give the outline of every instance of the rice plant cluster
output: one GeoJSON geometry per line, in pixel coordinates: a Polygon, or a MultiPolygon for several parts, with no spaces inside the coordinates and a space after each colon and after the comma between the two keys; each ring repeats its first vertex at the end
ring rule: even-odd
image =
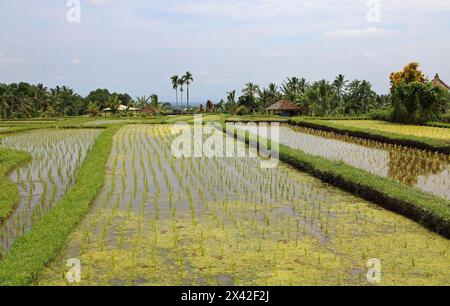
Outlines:
{"type": "Polygon", "coordinates": [[[445,140],[443,141],[448,141],[450,138],[450,130],[445,128],[433,127],[428,126],[406,125],[402,125],[383,121],[363,120],[341,120],[337,121],[328,121],[329,123],[334,124],[351,127],[369,129],[383,132],[399,134],[404,135],[411,135],[419,137],[424,137],[445,140]]]}
{"type": "Polygon", "coordinates": [[[40,285],[66,285],[65,273],[67,258],[79,258],[82,263],[82,285],[258,285],[353,284],[366,285],[367,259],[378,258],[383,262],[384,284],[445,284],[449,281],[450,243],[446,239],[401,216],[376,208],[371,204],[282,164],[276,169],[261,169],[259,158],[174,158],[170,149],[174,136],[168,126],[133,125],[123,127],[115,136],[113,148],[107,167],[108,173],[103,190],[94,202],[90,213],[71,236],[66,250],[44,270],[36,283],[40,285]]]}
{"type": "Polygon", "coordinates": [[[28,152],[32,155],[32,161],[10,173],[10,179],[17,184],[20,194],[20,201],[11,216],[0,225],[0,255],[6,252],[17,237],[22,235],[45,214],[54,207],[57,202],[73,185],[77,176],[77,171],[100,132],[96,130],[74,129],[76,130],[42,130],[29,132],[6,137],[3,141],[2,147],[28,152]]]}

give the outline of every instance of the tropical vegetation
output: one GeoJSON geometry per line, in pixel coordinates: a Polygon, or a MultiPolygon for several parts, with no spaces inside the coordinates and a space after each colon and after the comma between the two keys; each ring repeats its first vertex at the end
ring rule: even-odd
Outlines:
{"type": "Polygon", "coordinates": [[[291,77],[289,78],[279,86],[274,83],[269,84],[266,88],[262,88],[254,83],[247,83],[241,92],[241,96],[237,98],[235,89],[227,94],[227,101],[219,104],[219,110],[235,114],[264,113],[266,108],[282,99],[291,101],[299,106],[303,115],[316,116],[327,116],[356,115],[365,114],[378,109],[387,107],[390,99],[386,96],[380,96],[373,91],[372,86],[368,81],[355,80],[350,83],[342,74],[337,76],[333,82],[322,80],[310,83],[305,78],[291,77]]]}
{"type": "Polygon", "coordinates": [[[438,119],[448,111],[450,104],[450,96],[447,89],[433,84],[419,69],[419,63],[411,63],[404,67],[403,71],[391,74],[391,86],[392,104],[393,110],[391,116],[392,121],[407,123],[423,123],[432,120],[438,119]]]}

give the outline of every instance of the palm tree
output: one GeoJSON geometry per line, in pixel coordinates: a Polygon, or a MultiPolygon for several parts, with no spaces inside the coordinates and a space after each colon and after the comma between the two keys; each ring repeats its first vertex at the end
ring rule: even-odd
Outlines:
{"type": "Polygon", "coordinates": [[[178,75],[175,75],[171,77],[172,84],[173,88],[176,92],[176,108],[178,108],[178,92],[179,80],[180,80],[178,75]]]}
{"type": "Polygon", "coordinates": [[[121,104],[121,103],[118,97],[117,96],[113,96],[108,103],[108,105],[111,109],[111,112],[114,114],[116,114],[121,104]]]}
{"type": "Polygon", "coordinates": [[[282,85],[282,91],[286,99],[290,100],[296,103],[300,96],[304,94],[309,85],[305,78],[300,79],[296,77],[292,77],[287,79],[282,85]]]}
{"type": "Polygon", "coordinates": [[[138,97],[136,100],[136,104],[142,109],[146,107],[147,106],[148,106],[150,99],[150,97],[142,96],[144,97],[138,97]]]}
{"type": "Polygon", "coordinates": [[[249,97],[253,97],[254,98],[258,92],[259,88],[258,85],[257,85],[253,83],[247,83],[245,88],[242,91],[243,94],[249,97]]]}
{"type": "Polygon", "coordinates": [[[91,116],[97,116],[99,112],[99,107],[95,104],[91,102],[89,102],[88,107],[88,111],[91,116]]]}
{"type": "Polygon", "coordinates": [[[184,78],[180,78],[178,81],[179,87],[180,85],[181,99],[181,105],[183,105],[183,97],[184,87],[183,87],[185,83],[185,82],[184,78]]]}
{"type": "Polygon", "coordinates": [[[150,97],[150,102],[151,100],[150,105],[153,107],[157,107],[159,104],[159,99],[158,95],[154,94],[153,93],[150,97]]]}
{"type": "Polygon", "coordinates": [[[336,94],[339,100],[340,107],[343,107],[343,98],[348,82],[345,78],[345,76],[341,74],[339,74],[336,78],[332,85],[335,89],[336,90],[336,94]]]}
{"type": "Polygon", "coordinates": [[[192,75],[188,70],[185,75],[183,77],[185,83],[187,87],[187,107],[189,110],[189,98],[190,100],[189,91],[189,86],[194,80],[192,75]]]}
{"type": "Polygon", "coordinates": [[[227,103],[237,104],[236,103],[236,90],[234,90],[227,93],[227,103]]]}

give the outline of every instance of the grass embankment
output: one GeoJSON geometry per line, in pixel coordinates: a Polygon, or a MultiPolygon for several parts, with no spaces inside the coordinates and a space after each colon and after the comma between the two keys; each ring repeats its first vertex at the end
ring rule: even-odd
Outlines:
{"type": "MultiPolygon", "coordinates": [[[[307,154],[300,150],[291,148],[287,146],[280,144],[279,151],[280,160],[295,167],[297,169],[305,171],[322,180],[332,185],[351,193],[391,211],[401,214],[444,236],[450,239],[450,201],[424,192],[391,179],[380,177],[365,171],[340,162],[331,161],[324,158],[307,154]]],[[[249,142],[249,136],[247,135],[245,140],[248,145],[249,142]]]]}
{"type": "Polygon", "coordinates": [[[430,122],[425,125],[427,126],[433,127],[446,128],[450,128],[450,123],[440,122],[430,122]]]}
{"type": "Polygon", "coordinates": [[[30,232],[18,239],[13,245],[9,252],[0,263],[0,285],[25,285],[30,284],[49,261],[55,257],[64,246],[69,235],[89,210],[91,203],[103,186],[106,171],[105,166],[113,144],[113,137],[121,126],[117,125],[108,128],[100,135],[80,168],[76,182],[72,188],[50,212],[32,228],[30,232]]]}
{"type": "MultiPolygon", "coordinates": [[[[355,122],[355,126],[351,126],[338,123],[331,121],[315,120],[311,120],[303,118],[294,118],[289,121],[290,124],[314,129],[357,137],[392,144],[406,146],[423,150],[427,150],[446,154],[450,154],[450,139],[436,138],[417,136],[377,130],[365,127],[358,127],[355,122]]],[[[402,127],[402,124],[397,126],[402,127]]]]}
{"type": "Polygon", "coordinates": [[[232,116],[227,118],[225,122],[241,122],[245,123],[250,122],[257,122],[255,123],[262,122],[274,122],[287,123],[289,122],[289,118],[285,117],[277,116],[268,115],[270,116],[257,115],[253,116],[247,115],[249,116],[232,116]]]}
{"type": "Polygon", "coordinates": [[[29,161],[31,157],[29,153],[0,148],[0,216],[0,222],[6,218],[10,213],[14,207],[19,201],[19,191],[16,184],[8,179],[7,174],[13,170],[16,167],[22,163],[29,161]]]}
{"type": "MultiPolygon", "coordinates": [[[[0,125],[0,136],[5,135],[13,134],[35,130],[47,129],[68,128],[85,128],[87,127],[82,125],[92,120],[91,118],[85,118],[75,117],[71,119],[65,119],[49,121],[19,121],[9,122],[1,121],[6,123],[5,124],[0,125]]],[[[94,128],[93,126],[88,128],[94,128]]],[[[99,128],[104,128],[103,126],[99,128]]]]}

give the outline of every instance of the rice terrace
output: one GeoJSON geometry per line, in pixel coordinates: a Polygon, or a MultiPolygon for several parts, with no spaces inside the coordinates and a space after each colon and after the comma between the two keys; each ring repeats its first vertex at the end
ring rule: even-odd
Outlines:
{"type": "MultiPolygon", "coordinates": [[[[218,292],[207,294],[206,288],[256,288],[246,300],[269,299],[270,288],[307,286],[450,286],[450,87],[443,79],[450,76],[429,71],[435,67],[430,59],[406,64],[400,56],[363,75],[374,80],[349,79],[341,73],[332,80],[315,81],[300,77],[279,77],[279,69],[312,75],[330,75],[323,64],[317,66],[325,71],[311,70],[305,61],[283,67],[281,51],[264,60],[272,74],[266,75],[255,66],[247,71],[259,84],[242,81],[237,72],[220,75],[201,69],[198,61],[211,61],[211,54],[193,60],[189,51],[180,58],[191,58],[193,71],[171,76],[175,67],[184,67],[175,47],[160,37],[164,49],[143,45],[145,52],[164,52],[168,67],[155,66],[155,76],[148,76],[142,86],[139,66],[132,64],[143,59],[140,50],[123,57],[129,67],[102,70],[101,59],[91,50],[80,51],[87,59],[74,58],[64,77],[58,69],[42,80],[49,84],[62,80],[80,91],[64,86],[46,87],[21,70],[28,61],[19,59],[19,53],[0,53],[0,265],[0,286],[143,286],[204,288],[200,295],[190,290],[173,297],[178,301],[217,300],[218,292]],[[120,79],[107,75],[120,71],[120,79]],[[161,93],[141,96],[150,90],[161,93]],[[275,60],[282,66],[273,69],[275,60]]],[[[83,26],[100,32],[95,16],[106,16],[98,8],[104,6],[125,11],[130,9],[115,3],[69,1],[62,13],[68,31],[78,37],[89,37],[83,26]],[[79,8],[86,10],[86,15],[76,15],[79,8]]],[[[225,6],[203,9],[200,16],[181,6],[168,11],[152,3],[145,8],[171,14],[225,20],[237,18],[243,23],[260,24],[248,13],[233,17],[219,13],[225,6]]],[[[342,39],[354,39],[356,34],[379,31],[372,27],[370,31],[328,32],[320,37],[339,45],[342,39]]],[[[293,4],[289,13],[280,6],[273,20],[296,13],[297,4],[293,4]]],[[[17,14],[21,1],[16,4],[0,4],[1,10],[17,14]]],[[[104,55],[107,62],[112,55],[119,62],[124,49],[104,55]]],[[[250,1],[261,14],[268,8],[256,1],[250,1]]],[[[347,60],[349,74],[358,75],[347,60]]],[[[228,56],[244,56],[242,49],[228,56]]],[[[203,30],[194,35],[196,41],[204,35],[203,30]]],[[[45,0],[43,6],[59,10],[45,0]]],[[[148,26],[140,19],[138,30],[148,26]]],[[[7,19],[10,28],[18,22],[7,19]]],[[[342,61],[350,55],[338,53],[342,61]]],[[[443,6],[444,14],[449,14],[450,8],[443,6]]],[[[6,39],[13,50],[14,42],[6,39]]],[[[235,292],[235,299],[244,298],[235,292]]]]}

